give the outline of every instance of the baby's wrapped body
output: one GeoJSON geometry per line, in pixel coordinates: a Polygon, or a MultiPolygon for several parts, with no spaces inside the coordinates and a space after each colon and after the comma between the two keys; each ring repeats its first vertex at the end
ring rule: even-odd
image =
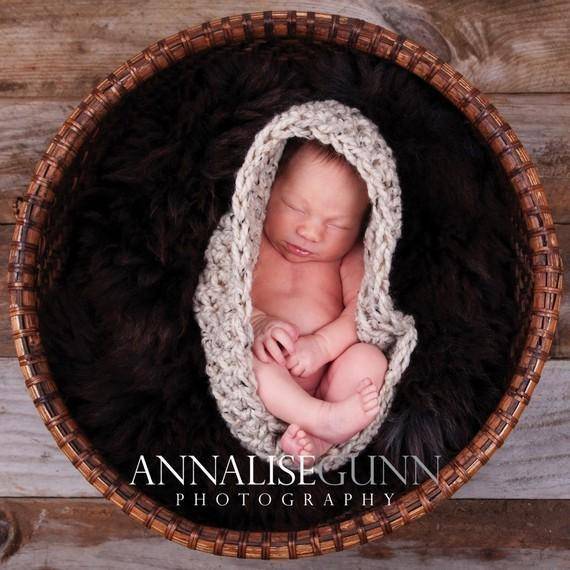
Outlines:
{"type": "Polygon", "coordinates": [[[366,187],[354,169],[341,157],[315,141],[299,142],[293,138],[285,150],[269,200],[252,287],[254,344],[253,349],[253,367],[258,385],[258,393],[270,413],[290,424],[281,439],[281,447],[298,462],[300,456],[306,456],[305,465],[311,463],[333,445],[346,441],[369,424],[378,412],[378,394],[387,369],[387,359],[377,347],[358,341],[355,320],[357,297],[364,272],[363,247],[360,237],[369,205],[366,187]]]}

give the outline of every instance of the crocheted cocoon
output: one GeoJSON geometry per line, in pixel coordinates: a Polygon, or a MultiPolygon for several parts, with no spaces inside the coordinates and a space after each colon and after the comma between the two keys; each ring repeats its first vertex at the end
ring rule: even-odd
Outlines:
{"type": "Polygon", "coordinates": [[[205,266],[199,278],[193,301],[194,312],[202,333],[202,344],[206,358],[206,372],[220,412],[233,434],[249,450],[265,460],[279,460],[294,469],[278,443],[287,424],[269,413],[257,393],[257,384],[253,368],[253,341],[251,288],[254,268],[257,261],[266,209],[279,161],[288,137],[297,137],[318,140],[324,144],[330,144],[356,168],[367,185],[372,210],[364,238],[364,275],[357,298],[356,321],[357,336],[360,341],[376,345],[387,357],[389,365],[379,396],[380,408],[376,417],[366,428],[345,442],[334,446],[316,461],[315,468],[323,471],[337,469],[367,446],[388,414],[398,384],[418,340],[413,318],[395,309],[389,293],[389,277],[392,257],[401,232],[401,193],[392,152],[374,124],[357,109],[348,107],[332,99],[295,105],[272,119],[256,136],[237,175],[230,210],[223,215],[211,237],[205,252],[205,266]]]}

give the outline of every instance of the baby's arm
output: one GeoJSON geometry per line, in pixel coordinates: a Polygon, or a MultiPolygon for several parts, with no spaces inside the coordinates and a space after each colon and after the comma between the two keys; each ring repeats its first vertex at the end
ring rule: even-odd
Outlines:
{"type": "Polygon", "coordinates": [[[328,361],[333,361],[349,347],[358,341],[355,318],[358,292],[364,273],[364,250],[362,242],[358,242],[342,260],[340,270],[343,294],[343,301],[345,308],[338,318],[315,332],[315,336],[320,340],[326,353],[330,357],[328,361]]]}

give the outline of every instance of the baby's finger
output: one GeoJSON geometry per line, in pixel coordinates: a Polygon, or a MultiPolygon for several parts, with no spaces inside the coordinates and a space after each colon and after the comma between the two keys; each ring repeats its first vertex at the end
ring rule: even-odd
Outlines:
{"type": "Polygon", "coordinates": [[[305,369],[303,365],[298,364],[290,371],[296,376],[301,376],[305,369]]]}
{"type": "Polygon", "coordinates": [[[284,366],[285,364],[285,360],[281,351],[276,342],[273,338],[268,338],[265,343],[265,347],[271,355],[275,360],[275,361],[284,366]]]}
{"type": "Polygon", "coordinates": [[[271,332],[273,338],[280,342],[287,350],[289,354],[293,353],[294,349],[294,342],[290,335],[287,331],[280,327],[275,327],[271,332]]]}
{"type": "Polygon", "coordinates": [[[292,324],[285,321],[280,321],[278,326],[286,331],[290,336],[293,341],[293,342],[297,340],[299,335],[299,330],[297,326],[292,324]]]}
{"type": "Polygon", "coordinates": [[[260,341],[255,341],[253,347],[253,352],[256,357],[261,361],[266,363],[270,363],[270,359],[267,355],[264,347],[262,342],[260,341]]]}
{"type": "Polygon", "coordinates": [[[299,328],[295,325],[291,325],[292,331],[292,337],[294,341],[298,340],[300,333],[299,328]]]}
{"type": "Polygon", "coordinates": [[[291,369],[298,364],[297,356],[293,355],[288,357],[287,356],[285,364],[288,369],[291,369]]]}

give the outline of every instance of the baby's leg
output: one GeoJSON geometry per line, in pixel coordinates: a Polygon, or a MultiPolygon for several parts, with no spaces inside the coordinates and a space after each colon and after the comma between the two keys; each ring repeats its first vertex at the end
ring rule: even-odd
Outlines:
{"type": "Polygon", "coordinates": [[[371,379],[378,391],[382,387],[388,366],[388,362],[384,354],[374,345],[362,342],[358,342],[348,348],[332,362],[327,372],[322,378],[315,396],[330,402],[336,402],[341,401],[353,394],[361,379],[367,377],[371,379]]]}
{"type": "MultiPolygon", "coordinates": [[[[306,418],[317,415],[323,402],[312,395],[320,379],[317,374],[307,380],[306,385],[300,385],[285,367],[273,362],[267,363],[260,361],[254,354],[253,359],[253,368],[257,381],[258,387],[257,392],[269,412],[273,415],[288,423],[297,422],[305,422],[306,418]]],[[[321,377],[324,373],[325,366],[320,372],[321,377]]]]}
{"type": "MultiPolygon", "coordinates": [[[[377,347],[364,343],[356,343],[343,352],[330,366],[320,383],[315,396],[330,402],[340,402],[353,395],[364,378],[370,378],[376,390],[380,389],[383,383],[388,364],[387,359],[377,347]]],[[[320,438],[306,430],[299,429],[298,425],[293,425],[288,428],[290,435],[294,435],[294,439],[314,456],[318,457],[324,453],[331,447],[331,443],[326,438],[320,438]]],[[[368,424],[375,416],[370,414],[368,424]]]]}
{"type": "Polygon", "coordinates": [[[327,402],[314,397],[301,388],[286,368],[274,362],[268,363],[261,362],[254,355],[253,366],[258,385],[258,394],[270,413],[288,423],[298,425],[318,437],[325,437],[332,443],[343,441],[363,428],[371,420],[364,415],[372,413],[370,407],[377,404],[377,390],[370,381],[363,381],[356,387],[355,392],[343,401],[335,402],[327,402]]]}

